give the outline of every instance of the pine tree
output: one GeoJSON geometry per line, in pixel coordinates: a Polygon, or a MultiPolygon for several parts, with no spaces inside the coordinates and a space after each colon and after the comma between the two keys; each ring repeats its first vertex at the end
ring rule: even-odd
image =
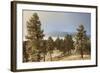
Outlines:
{"type": "Polygon", "coordinates": [[[76,37],[78,39],[76,39],[79,50],[80,50],[81,57],[82,59],[84,54],[83,51],[85,44],[84,44],[86,41],[86,32],[83,25],[79,25],[79,28],[76,30],[78,31],[76,37]]]}
{"type": "Polygon", "coordinates": [[[52,55],[54,47],[54,43],[52,37],[49,37],[47,41],[47,48],[50,55],[50,58],[52,62],[52,55]]]}
{"type": "Polygon", "coordinates": [[[40,45],[42,38],[43,40],[44,33],[43,35],[43,30],[41,30],[41,23],[39,19],[39,17],[37,13],[33,13],[32,17],[28,20],[30,21],[27,21],[27,34],[26,38],[29,42],[30,40],[30,47],[32,50],[31,54],[32,60],[33,62],[35,57],[36,61],[40,61],[40,55],[41,51],[39,50],[41,50],[40,45]]]}
{"type": "Polygon", "coordinates": [[[23,62],[28,62],[28,56],[29,58],[27,51],[27,41],[23,41],[23,62]]]}
{"type": "Polygon", "coordinates": [[[60,39],[58,36],[57,39],[55,41],[55,48],[58,50],[60,50],[60,42],[61,44],[60,39]]]}
{"type": "Polygon", "coordinates": [[[43,61],[45,61],[45,57],[47,53],[47,40],[42,40],[41,47],[42,50],[41,51],[43,55],[43,61]]]}
{"type": "Polygon", "coordinates": [[[72,39],[72,36],[70,35],[66,35],[64,39],[64,53],[65,55],[66,51],[69,56],[71,54],[71,50],[75,48],[74,47],[73,43],[74,43],[72,39]]]}

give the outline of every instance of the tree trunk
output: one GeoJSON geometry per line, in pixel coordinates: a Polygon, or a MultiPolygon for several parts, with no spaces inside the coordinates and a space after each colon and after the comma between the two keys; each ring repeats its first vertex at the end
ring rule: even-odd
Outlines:
{"type": "Polygon", "coordinates": [[[44,63],[45,61],[45,53],[44,55],[44,63]]]}
{"type": "Polygon", "coordinates": [[[40,62],[40,53],[38,53],[37,57],[37,61],[40,62]]]}
{"type": "Polygon", "coordinates": [[[83,51],[81,47],[81,57],[83,60],[83,51]]]}
{"type": "Polygon", "coordinates": [[[50,59],[52,62],[52,56],[50,52],[50,59]]]}
{"type": "Polygon", "coordinates": [[[81,55],[82,60],[83,58],[83,51],[82,40],[81,42],[81,51],[80,49],[81,55]]]}

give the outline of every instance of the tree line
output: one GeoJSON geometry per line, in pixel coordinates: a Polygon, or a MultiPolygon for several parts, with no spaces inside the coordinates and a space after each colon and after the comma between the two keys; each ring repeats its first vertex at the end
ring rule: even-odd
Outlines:
{"type": "Polygon", "coordinates": [[[42,32],[44,32],[41,28],[41,23],[39,19],[39,17],[37,13],[33,13],[32,17],[28,20],[30,21],[27,21],[27,35],[25,36],[26,40],[27,41],[23,41],[23,62],[30,62],[28,61],[35,62],[40,62],[42,58],[44,62],[45,60],[46,62],[45,58],[48,52],[50,55],[50,61],[51,61],[54,59],[52,58],[53,50],[57,49],[58,50],[61,52],[62,52],[62,56],[61,57],[65,56],[66,55],[70,55],[72,54],[71,51],[77,49],[77,51],[81,56],[81,58],[85,58],[84,57],[83,55],[87,53],[90,54],[91,49],[89,48],[91,48],[90,45],[90,39],[91,38],[87,37],[85,29],[83,25],[78,25],[80,26],[76,29],[77,31],[75,38],[75,42],[73,39],[72,35],[67,34],[67,35],[64,36],[64,39],[62,39],[59,37],[58,36],[56,40],[53,40],[52,36],[49,36],[47,40],[43,39],[44,36],[45,38],[45,34],[42,32]]]}

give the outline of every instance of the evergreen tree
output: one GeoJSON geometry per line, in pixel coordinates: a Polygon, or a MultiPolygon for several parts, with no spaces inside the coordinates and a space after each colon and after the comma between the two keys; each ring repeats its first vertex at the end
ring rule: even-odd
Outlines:
{"type": "Polygon", "coordinates": [[[62,39],[60,39],[59,49],[62,53],[64,50],[64,40],[62,39]]]}
{"type": "Polygon", "coordinates": [[[84,54],[91,54],[91,42],[90,37],[86,36],[84,41],[83,44],[83,48],[84,54]]]}
{"type": "Polygon", "coordinates": [[[60,50],[60,43],[61,45],[60,38],[58,36],[57,39],[55,41],[55,48],[58,50],[60,50]]]}
{"type": "Polygon", "coordinates": [[[78,31],[76,37],[77,44],[80,51],[81,57],[82,59],[84,54],[83,51],[83,50],[85,46],[84,42],[85,44],[86,40],[86,32],[83,25],[80,25],[78,29],[76,30],[78,31]]]}
{"type": "Polygon", "coordinates": [[[47,41],[47,48],[50,55],[50,58],[52,62],[52,55],[54,47],[54,43],[52,37],[49,37],[47,41]]]}
{"type": "Polygon", "coordinates": [[[58,36],[57,39],[55,41],[55,48],[60,51],[63,52],[64,52],[64,40],[59,38],[58,36]]]}
{"type": "Polygon", "coordinates": [[[42,40],[41,47],[42,50],[41,51],[43,55],[43,61],[45,61],[45,57],[47,53],[47,40],[42,40]]]}
{"type": "Polygon", "coordinates": [[[33,13],[32,17],[28,20],[30,21],[27,21],[27,34],[26,39],[30,41],[30,46],[32,50],[31,54],[32,52],[32,55],[31,56],[33,60],[32,60],[33,62],[35,57],[36,61],[40,61],[40,55],[41,51],[39,50],[41,50],[40,46],[41,40],[42,40],[44,35],[43,34],[43,30],[41,30],[41,23],[39,19],[39,17],[37,13],[33,13]]]}
{"type": "Polygon", "coordinates": [[[27,41],[23,41],[23,62],[28,62],[28,56],[29,58],[27,51],[27,41]]]}
{"type": "Polygon", "coordinates": [[[67,35],[66,37],[65,35],[64,42],[64,53],[65,55],[66,51],[69,56],[71,54],[71,50],[75,48],[74,47],[73,43],[74,43],[72,39],[72,36],[71,35],[67,35]]]}

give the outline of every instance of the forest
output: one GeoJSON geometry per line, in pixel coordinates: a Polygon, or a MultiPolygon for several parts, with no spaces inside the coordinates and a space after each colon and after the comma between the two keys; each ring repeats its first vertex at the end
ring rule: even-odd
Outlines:
{"type": "Polygon", "coordinates": [[[42,25],[38,15],[37,13],[33,13],[33,14],[27,22],[27,35],[25,36],[26,40],[23,40],[23,62],[39,62],[54,61],[58,61],[75,60],[81,60],[90,59],[91,57],[91,42],[90,35],[89,37],[86,33],[86,31],[83,24],[80,24],[80,25],[76,27],[76,32],[74,36],[69,33],[62,38],[61,39],[58,35],[55,40],[54,40],[52,36],[49,36],[48,39],[44,39],[45,35],[44,32],[45,31],[41,29],[41,25],[42,25]]]}

